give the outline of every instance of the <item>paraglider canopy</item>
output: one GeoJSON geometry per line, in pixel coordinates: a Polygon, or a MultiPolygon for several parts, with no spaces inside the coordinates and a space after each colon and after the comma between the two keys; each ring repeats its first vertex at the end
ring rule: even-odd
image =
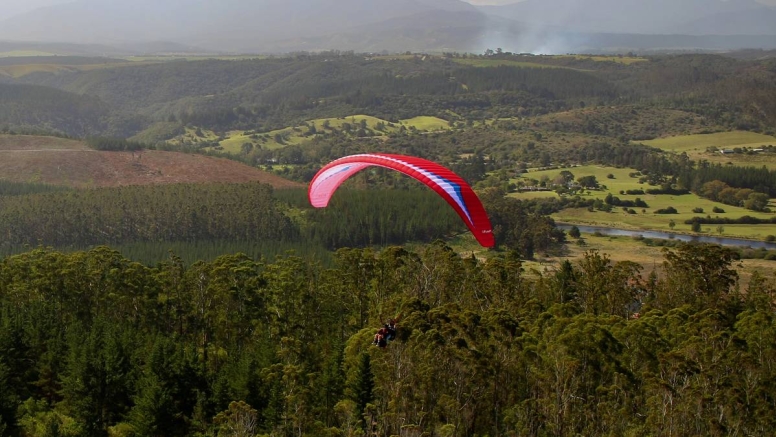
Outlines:
{"type": "Polygon", "coordinates": [[[317,208],[326,207],[337,188],[352,175],[369,166],[378,166],[398,171],[411,177],[430,187],[449,203],[462,219],[479,243],[485,247],[493,247],[495,242],[490,221],[480,200],[471,188],[461,177],[442,165],[420,158],[401,155],[383,154],[358,154],[344,157],[331,162],[322,168],[311,181],[308,192],[308,197],[312,205],[317,208]]]}

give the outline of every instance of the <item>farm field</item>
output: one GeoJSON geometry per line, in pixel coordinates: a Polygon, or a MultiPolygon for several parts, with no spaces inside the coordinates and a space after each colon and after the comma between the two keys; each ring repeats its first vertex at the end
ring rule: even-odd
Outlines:
{"type": "MultiPolygon", "coordinates": [[[[659,275],[662,270],[664,251],[672,249],[655,246],[650,246],[645,243],[634,238],[622,236],[602,236],[583,233],[584,246],[579,246],[572,240],[567,245],[568,253],[561,257],[542,258],[540,262],[533,263],[535,268],[538,263],[540,273],[544,270],[552,270],[558,268],[561,262],[568,260],[575,263],[583,258],[586,251],[596,250],[603,254],[608,255],[612,262],[631,261],[640,264],[643,268],[641,275],[645,278],[655,269],[659,275]]],[[[760,259],[742,259],[733,265],[739,276],[741,285],[744,290],[755,270],[765,277],[771,277],[776,261],[772,261],[760,259]]]]}
{"type": "Polygon", "coordinates": [[[552,191],[524,191],[517,193],[512,193],[508,194],[508,197],[512,197],[524,200],[542,198],[561,198],[556,192],[552,191]]]}
{"type": "Polygon", "coordinates": [[[276,188],[298,187],[302,185],[275,175],[232,160],[195,154],[149,150],[138,152],[117,152],[97,151],[89,148],[81,141],[50,137],[14,135],[0,135],[0,180],[15,182],[41,183],[82,188],[154,184],[214,182],[247,182],[256,181],[270,184],[276,188]]]}
{"type": "Polygon", "coordinates": [[[55,137],[50,137],[26,135],[6,135],[0,134],[0,152],[4,151],[57,150],[89,150],[84,142],[77,140],[55,137]]]}
{"type": "Polygon", "coordinates": [[[713,147],[720,149],[728,149],[741,148],[754,149],[766,147],[770,145],[776,146],[776,137],[752,132],[738,131],[706,134],[679,136],[639,142],[643,144],[678,153],[686,152],[689,158],[696,161],[703,160],[719,164],[730,164],[740,166],[751,166],[760,167],[765,166],[770,169],[776,169],[776,154],[768,153],[747,154],[743,153],[723,154],[716,152],[709,152],[706,148],[713,147]]]}
{"type": "Polygon", "coordinates": [[[645,145],[679,153],[695,151],[705,152],[708,147],[726,148],[743,147],[759,147],[770,144],[776,145],[776,137],[752,132],[742,131],[734,131],[732,132],[724,132],[709,134],[700,134],[669,137],[638,142],[645,145]]]}
{"type": "MultiPolygon", "coordinates": [[[[530,179],[551,181],[563,170],[569,170],[576,178],[593,175],[607,189],[585,191],[582,197],[603,200],[610,193],[621,200],[634,200],[638,197],[648,204],[648,208],[633,208],[637,214],[630,214],[621,207],[613,207],[612,212],[590,211],[586,208],[566,209],[554,214],[553,218],[563,222],[620,228],[633,229],[671,231],[670,221],[675,223],[674,231],[691,233],[690,225],[683,223],[694,217],[707,215],[736,218],[746,215],[759,218],[768,218],[776,216],[776,214],[751,211],[744,208],[727,205],[702,198],[694,194],[678,195],[621,195],[620,191],[655,188],[645,184],[639,184],[638,179],[628,176],[636,170],[596,166],[581,166],[570,168],[528,172],[520,178],[524,181],[530,179]],[[655,210],[670,207],[677,209],[678,214],[656,214],[655,210]],[[711,212],[714,207],[722,208],[725,212],[718,214],[711,212]],[[703,213],[693,213],[694,208],[703,208],[703,213]],[[606,177],[610,174],[614,175],[613,180],[606,177]]],[[[776,235],[776,224],[764,224],[762,225],[723,225],[723,235],[761,240],[770,235],[776,235]]],[[[548,192],[530,193],[511,193],[514,198],[523,199],[552,196],[548,192]]],[[[703,233],[718,235],[717,225],[704,225],[702,229],[703,233]]]]}
{"type": "Polygon", "coordinates": [[[776,154],[771,153],[750,155],[744,154],[728,154],[724,155],[720,154],[702,153],[695,154],[693,153],[688,153],[689,159],[698,160],[703,159],[716,164],[730,164],[745,167],[747,166],[760,168],[764,166],[771,170],[776,170],[776,154]]]}

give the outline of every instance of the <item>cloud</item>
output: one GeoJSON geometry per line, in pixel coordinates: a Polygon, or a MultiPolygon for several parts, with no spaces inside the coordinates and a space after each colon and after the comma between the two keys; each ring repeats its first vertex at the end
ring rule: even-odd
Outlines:
{"type": "Polygon", "coordinates": [[[68,2],[73,0],[1,0],[2,6],[0,9],[0,20],[12,17],[19,14],[26,13],[41,7],[44,7],[68,2]]]}
{"type": "Polygon", "coordinates": [[[516,3],[524,0],[464,0],[471,4],[476,5],[502,5],[516,3]]]}
{"type": "MultiPolygon", "coordinates": [[[[469,3],[475,5],[502,5],[516,3],[526,0],[463,0],[469,3]]],[[[776,0],[754,0],[759,3],[770,6],[776,7],[776,0]]]]}

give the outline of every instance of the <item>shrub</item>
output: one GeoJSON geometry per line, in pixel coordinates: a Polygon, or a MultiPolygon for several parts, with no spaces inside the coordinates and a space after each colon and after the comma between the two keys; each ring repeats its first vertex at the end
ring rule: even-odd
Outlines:
{"type": "Polygon", "coordinates": [[[715,213],[725,213],[724,209],[714,206],[712,210],[715,213]]]}
{"type": "Polygon", "coordinates": [[[776,242],[776,236],[772,235],[767,235],[765,239],[766,242],[776,242]]]}
{"type": "Polygon", "coordinates": [[[691,193],[686,189],[664,188],[654,189],[648,189],[646,192],[649,194],[658,195],[662,194],[675,195],[683,195],[691,193]]]}
{"type": "Polygon", "coordinates": [[[702,213],[704,212],[703,208],[697,207],[695,208],[693,208],[692,212],[695,213],[702,213]]]}
{"type": "Polygon", "coordinates": [[[658,214],[677,214],[678,212],[674,207],[670,206],[669,207],[656,210],[655,213],[658,214]]]}

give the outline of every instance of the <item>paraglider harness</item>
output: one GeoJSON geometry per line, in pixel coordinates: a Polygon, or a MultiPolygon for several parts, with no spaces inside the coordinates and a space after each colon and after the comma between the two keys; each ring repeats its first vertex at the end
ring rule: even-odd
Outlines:
{"type": "Polygon", "coordinates": [[[389,322],[384,324],[383,327],[379,329],[374,338],[373,344],[379,347],[384,348],[387,346],[388,342],[393,341],[396,337],[396,332],[397,328],[396,323],[398,321],[398,317],[395,319],[390,319],[389,322]]]}

